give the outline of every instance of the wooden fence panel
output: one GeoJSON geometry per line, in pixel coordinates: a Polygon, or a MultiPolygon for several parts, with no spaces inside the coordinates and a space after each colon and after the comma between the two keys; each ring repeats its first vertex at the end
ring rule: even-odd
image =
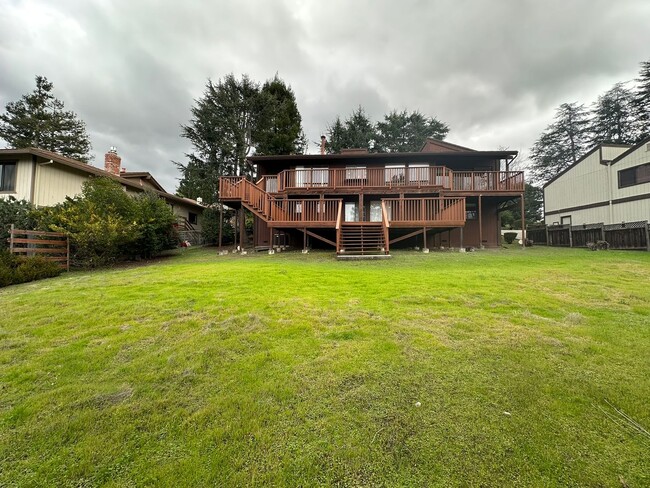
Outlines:
{"type": "Polygon", "coordinates": [[[570,247],[571,243],[570,226],[566,225],[555,225],[551,226],[548,226],[548,245],[551,246],[570,247]]]}
{"type": "Polygon", "coordinates": [[[535,227],[529,227],[526,231],[526,238],[530,240],[535,244],[547,244],[546,226],[539,226],[535,227]]]}
{"type": "Polygon", "coordinates": [[[610,244],[610,249],[631,250],[648,250],[647,234],[648,226],[648,221],[642,221],[640,222],[629,222],[625,223],[608,225],[604,226],[605,240],[610,244]]]}
{"type": "Polygon", "coordinates": [[[599,223],[597,224],[585,224],[578,226],[574,226],[571,228],[572,238],[572,247],[587,247],[587,243],[595,243],[598,241],[604,240],[603,229],[604,223],[599,223]]]}
{"type": "Polygon", "coordinates": [[[10,231],[9,243],[11,253],[20,254],[27,256],[39,255],[48,260],[58,262],[67,270],[69,270],[70,261],[69,242],[68,238],[64,233],[34,231],[19,229],[15,229],[12,224],[10,231]]]}

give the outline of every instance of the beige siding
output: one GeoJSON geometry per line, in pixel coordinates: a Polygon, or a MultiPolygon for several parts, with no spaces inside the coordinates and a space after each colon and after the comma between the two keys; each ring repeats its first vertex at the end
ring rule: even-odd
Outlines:
{"type": "Polygon", "coordinates": [[[10,192],[0,192],[0,198],[6,198],[10,196],[15,198],[18,200],[31,200],[31,192],[33,169],[33,163],[30,156],[17,161],[16,172],[16,179],[14,191],[10,192]]]}
{"type": "Polygon", "coordinates": [[[571,225],[576,225],[598,223],[611,223],[609,217],[609,206],[604,206],[588,209],[568,211],[562,212],[558,214],[548,215],[544,218],[547,225],[551,225],[555,223],[562,224],[562,217],[571,217],[571,225]]]}
{"type": "Polygon", "coordinates": [[[646,163],[650,163],[650,153],[646,144],[642,146],[624,158],[612,165],[612,184],[614,192],[613,199],[622,198],[646,194],[650,194],[650,182],[618,189],[618,172],[622,170],[641,165],[646,163]]]}
{"type": "Polygon", "coordinates": [[[197,224],[192,224],[195,230],[201,231],[201,227],[202,213],[201,211],[202,210],[187,206],[177,202],[168,202],[173,205],[173,213],[178,216],[189,220],[189,213],[191,212],[197,214],[198,216],[197,224]]]}
{"type": "Polygon", "coordinates": [[[609,191],[607,181],[607,166],[600,164],[600,151],[594,151],[591,155],[569,170],[544,189],[545,208],[547,212],[565,208],[579,206],[601,201],[609,200],[609,191]]]}
{"type": "Polygon", "coordinates": [[[612,146],[601,146],[602,158],[603,161],[610,161],[614,159],[622,154],[630,148],[629,146],[622,147],[612,146]]]}
{"type": "Polygon", "coordinates": [[[37,206],[51,206],[64,201],[67,196],[73,197],[81,193],[83,183],[89,179],[89,175],[54,163],[55,164],[37,164],[36,171],[36,180],[33,203],[37,206]]]}
{"type": "Polygon", "coordinates": [[[644,200],[640,200],[622,203],[613,205],[612,212],[613,214],[612,223],[618,223],[624,221],[628,222],[639,221],[650,221],[650,199],[646,199],[644,200]]]}

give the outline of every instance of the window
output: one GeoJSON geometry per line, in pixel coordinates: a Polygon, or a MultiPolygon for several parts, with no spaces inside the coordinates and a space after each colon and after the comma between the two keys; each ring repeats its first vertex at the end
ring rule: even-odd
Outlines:
{"type": "Polygon", "coordinates": [[[410,164],[409,167],[409,183],[428,183],[429,179],[429,165],[425,164],[410,164]]]}
{"type": "Polygon", "coordinates": [[[387,165],[385,168],[385,181],[387,185],[399,185],[404,184],[405,178],[405,173],[406,169],[404,165],[387,165]]]}
{"type": "Polygon", "coordinates": [[[198,214],[190,212],[189,211],[188,218],[189,223],[194,225],[198,223],[198,214]]]}
{"type": "Polygon", "coordinates": [[[366,175],[366,166],[346,166],[346,180],[365,180],[367,176],[366,175]]]}
{"type": "Polygon", "coordinates": [[[325,187],[329,185],[329,173],[328,169],[322,169],[316,168],[312,170],[312,186],[323,186],[325,187]]]}
{"type": "Polygon", "coordinates": [[[650,162],[642,165],[623,170],[618,171],[619,188],[622,188],[650,182],[650,162]]]}
{"type": "Polygon", "coordinates": [[[562,217],[561,218],[561,225],[571,225],[571,216],[564,216],[562,217]]]}
{"type": "Polygon", "coordinates": [[[9,192],[15,191],[16,175],[16,162],[2,162],[0,165],[0,191],[9,192]]]}
{"type": "Polygon", "coordinates": [[[478,213],[477,204],[475,203],[466,203],[466,220],[478,220],[478,213]]]}

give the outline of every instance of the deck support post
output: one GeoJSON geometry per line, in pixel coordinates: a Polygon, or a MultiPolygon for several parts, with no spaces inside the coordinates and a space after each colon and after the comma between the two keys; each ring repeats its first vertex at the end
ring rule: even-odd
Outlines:
{"type": "Polygon", "coordinates": [[[237,237],[239,226],[238,227],[239,217],[239,212],[235,210],[234,216],[233,237],[233,245],[236,252],[237,248],[238,236],[237,237]]]}
{"type": "Polygon", "coordinates": [[[460,227],[460,248],[461,252],[464,252],[465,248],[464,250],[464,228],[462,227],[460,227]]]}
{"type": "Polygon", "coordinates": [[[273,244],[274,228],[269,226],[269,254],[274,254],[275,252],[273,244]]]}
{"type": "Polygon", "coordinates": [[[223,204],[220,204],[219,225],[218,245],[219,249],[222,247],[223,224],[223,204]]]}
{"type": "Polygon", "coordinates": [[[448,232],[448,241],[447,239],[448,244],[448,248],[450,248],[452,247],[451,242],[451,229],[449,229],[448,232]]]}
{"type": "Polygon", "coordinates": [[[305,228],[303,228],[303,248],[302,253],[305,254],[308,252],[307,247],[307,229],[305,228]]]}
{"type": "Polygon", "coordinates": [[[242,251],[244,250],[245,238],[245,210],[243,206],[243,204],[240,209],[240,220],[239,224],[240,228],[240,250],[242,251]]]}
{"type": "Polygon", "coordinates": [[[423,253],[428,253],[429,251],[429,249],[427,243],[427,228],[425,227],[423,227],[423,253]]]}
{"type": "MultiPolygon", "coordinates": [[[[525,204],[524,193],[522,193],[521,196],[521,216],[522,238],[522,249],[525,249],[526,245],[525,228],[525,204]]],[[[569,228],[569,234],[571,238],[571,232],[569,228]]]]}
{"type": "Polygon", "coordinates": [[[358,217],[358,221],[364,221],[364,213],[363,202],[364,194],[360,192],[359,197],[358,217]]]}
{"type": "Polygon", "coordinates": [[[479,244],[478,248],[482,249],[484,248],[483,243],[483,238],[482,217],[482,195],[478,195],[478,210],[479,232],[479,244]]]}

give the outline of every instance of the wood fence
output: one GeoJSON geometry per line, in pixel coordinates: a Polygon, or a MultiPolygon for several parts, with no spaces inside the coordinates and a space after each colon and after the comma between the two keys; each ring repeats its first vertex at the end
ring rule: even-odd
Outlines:
{"type": "Polygon", "coordinates": [[[534,243],[562,247],[587,247],[587,243],[595,243],[599,241],[607,241],[610,249],[627,250],[650,250],[650,224],[646,220],[636,222],[625,222],[607,225],[601,223],[572,226],[567,225],[531,226],[527,231],[527,238],[533,240],[534,243]]]}
{"type": "Polygon", "coordinates": [[[9,249],[11,253],[33,256],[37,255],[42,256],[46,259],[52,261],[59,262],[61,266],[68,270],[70,265],[70,249],[68,237],[64,233],[36,231],[17,229],[12,225],[10,230],[9,245],[9,249]]]}

